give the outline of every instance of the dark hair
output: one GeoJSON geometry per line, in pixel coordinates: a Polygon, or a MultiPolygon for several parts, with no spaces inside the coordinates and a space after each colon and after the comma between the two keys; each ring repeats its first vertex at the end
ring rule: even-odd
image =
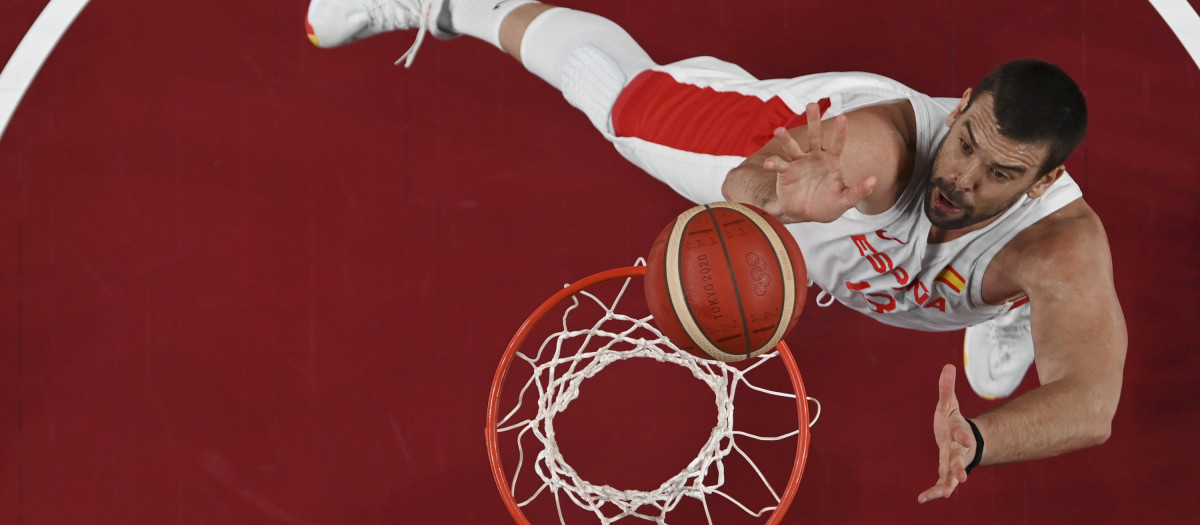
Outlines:
{"type": "Polygon", "coordinates": [[[993,97],[993,111],[1002,135],[1021,142],[1040,143],[1048,146],[1048,156],[1037,175],[1041,176],[1062,164],[1083,139],[1086,132],[1087,122],[1086,101],[1077,84],[1061,69],[1053,64],[1038,59],[1023,59],[1002,64],[976,86],[968,102],[968,107],[979,96],[989,92],[993,97]]]}

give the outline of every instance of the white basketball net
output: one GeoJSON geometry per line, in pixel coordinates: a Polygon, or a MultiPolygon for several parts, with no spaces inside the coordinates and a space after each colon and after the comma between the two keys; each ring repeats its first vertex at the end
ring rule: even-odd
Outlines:
{"type": "Polygon", "coordinates": [[[739,388],[749,388],[770,395],[795,399],[795,394],[765,389],[752,385],[746,376],[768,361],[778,358],[777,352],[766,352],[748,367],[739,368],[717,361],[698,358],[675,347],[650,323],[651,317],[636,319],[617,313],[615,309],[629,284],[628,278],[612,303],[607,304],[585,290],[574,295],[563,316],[563,329],[547,337],[533,355],[517,352],[515,357],[532,367],[531,376],[518,395],[517,404],[497,425],[497,432],[517,432],[519,460],[510,482],[513,498],[526,470],[524,443],[526,435],[532,435],[542,445],[530,467],[541,482],[533,494],[517,504],[525,506],[548,489],[553,493],[561,521],[565,523],[561,507],[563,495],[578,506],[594,513],[602,523],[608,524],[627,517],[634,517],[658,523],[666,523],[666,515],[686,497],[701,500],[710,525],[712,521],[707,498],[714,495],[725,498],[752,516],[759,517],[776,509],[775,505],[753,510],[721,490],[725,480],[725,462],[734,452],[754,470],[777,504],[781,498],[754,462],[738,444],[739,439],[777,441],[798,435],[798,429],[779,436],[757,436],[734,429],[734,401],[739,388]],[[647,358],[684,367],[713,391],[717,409],[717,422],[709,437],[695,458],[680,472],[651,491],[617,489],[607,485],[597,485],[582,479],[564,459],[555,440],[554,418],[579,396],[581,384],[612,363],[632,358],[647,358]],[[580,305],[580,296],[602,308],[606,314],[591,326],[583,329],[569,329],[569,317],[580,305]],[[536,414],[520,421],[512,421],[524,403],[536,403],[536,414]],[[634,337],[648,332],[655,338],[634,337]]]}

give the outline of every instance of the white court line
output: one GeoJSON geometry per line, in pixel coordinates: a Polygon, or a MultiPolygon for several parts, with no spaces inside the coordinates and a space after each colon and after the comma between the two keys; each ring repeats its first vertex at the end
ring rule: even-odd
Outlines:
{"type": "Polygon", "coordinates": [[[0,75],[0,136],[1,138],[18,104],[47,57],[60,38],[89,0],[50,0],[11,56],[0,75]]]}
{"type": "Polygon", "coordinates": [[[1179,39],[1193,60],[1200,68],[1200,17],[1186,0],[1149,0],[1150,4],[1158,11],[1160,15],[1179,39]]]}

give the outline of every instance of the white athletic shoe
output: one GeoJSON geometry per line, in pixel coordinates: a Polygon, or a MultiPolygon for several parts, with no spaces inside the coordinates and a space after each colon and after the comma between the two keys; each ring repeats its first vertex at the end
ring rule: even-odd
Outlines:
{"type": "Polygon", "coordinates": [[[396,62],[405,61],[405,67],[410,66],[427,32],[440,39],[449,39],[458,35],[437,26],[439,22],[449,16],[445,0],[311,0],[306,18],[306,31],[311,42],[318,47],[329,48],[343,45],[385,32],[417,28],[417,35],[412,47],[396,62]]]}
{"type": "Polygon", "coordinates": [[[964,368],[969,384],[978,395],[986,399],[1006,398],[1018,387],[1034,360],[1034,348],[1030,323],[1030,305],[1026,303],[991,320],[966,329],[964,344],[964,368]]]}

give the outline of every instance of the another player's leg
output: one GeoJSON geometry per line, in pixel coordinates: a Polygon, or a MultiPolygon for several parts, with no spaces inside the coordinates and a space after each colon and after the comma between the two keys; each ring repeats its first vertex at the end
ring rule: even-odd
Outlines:
{"type": "Polygon", "coordinates": [[[1021,382],[1034,360],[1034,349],[1030,321],[1030,304],[1025,304],[984,323],[967,328],[964,343],[964,368],[969,384],[979,396],[989,399],[1002,398],[1011,394],[1021,382]]]}

